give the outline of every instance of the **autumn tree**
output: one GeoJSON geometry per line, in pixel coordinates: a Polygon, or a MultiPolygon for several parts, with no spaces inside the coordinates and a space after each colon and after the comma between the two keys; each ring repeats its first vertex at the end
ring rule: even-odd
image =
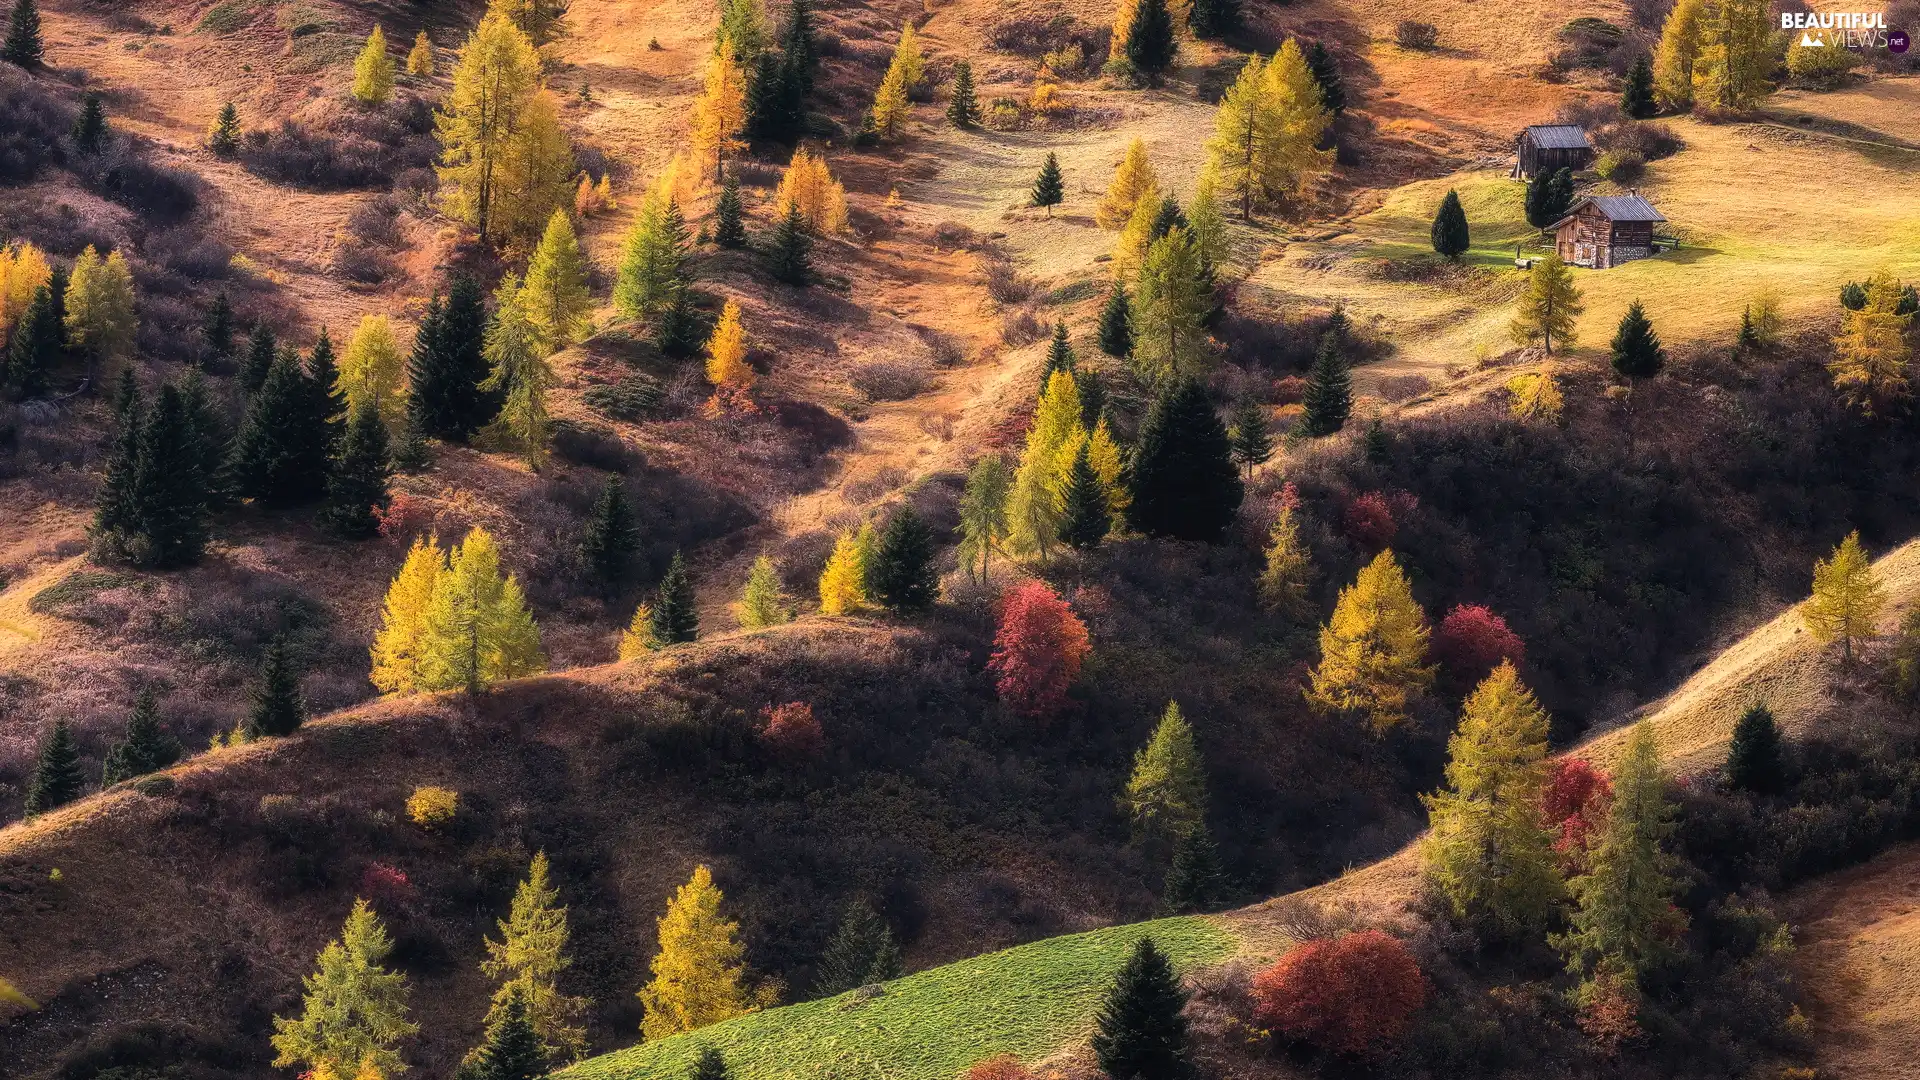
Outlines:
{"type": "Polygon", "coordinates": [[[1583,309],[1580,292],[1573,282],[1570,270],[1557,254],[1550,254],[1534,264],[1530,272],[1526,288],[1519,300],[1519,308],[1509,326],[1509,335],[1519,345],[1543,344],[1550,356],[1555,343],[1570,347],[1575,341],[1575,322],[1583,309]]]}
{"type": "Polygon", "coordinates": [[[1159,190],[1157,177],[1149,161],[1144,142],[1136,137],[1131,143],[1095,213],[1096,222],[1102,229],[1119,230],[1127,223],[1144,194],[1159,190]]]}
{"type": "Polygon", "coordinates": [[[1112,1080],[1187,1080],[1195,1074],[1188,1044],[1188,1025],[1183,1013],[1187,998],[1167,957],[1156,947],[1150,936],[1142,936],[1118,973],[1098,1012],[1091,1044],[1099,1068],[1112,1080]]]}
{"type": "Polygon", "coordinates": [[[1587,871],[1567,882],[1575,903],[1570,930],[1553,941],[1567,957],[1569,970],[1590,981],[1611,980],[1634,986],[1643,973],[1672,955],[1687,918],[1673,903],[1679,891],[1678,861],[1666,847],[1676,827],[1674,806],[1669,795],[1670,780],[1662,763],[1653,725],[1643,720],[1631,729],[1612,778],[1613,797],[1608,813],[1589,851],[1587,871]]]}
{"type": "Polygon", "coordinates": [[[781,584],[777,570],[770,556],[761,554],[752,565],[738,607],[739,623],[745,629],[755,629],[786,623],[792,619],[791,603],[781,584]]]}
{"type": "Polygon", "coordinates": [[[1552,848],[1553,840],[1540,808],[1546,782],[1549,718],[1510,663],[1502,663],[1465,701],[1458,729],[1450,739],[1445,789],[1426,798],[1431,828],[1421,847],[1426,873],[1458,916],[1484,919],[1508,935],[1545,924],[1562,887],[1552,848]]]}
{"type": "Polygon", "coordinates": [[[1257,583],[1257,592],[1262,607],[1291,619],[1304,618],[1311,608],[1308,592],[1312,577],[1311,556],[1300,536],[1296,518],[1298,497],[1290,483],[1283,491],[1279,512],[1269,532],[1264,568],[1257,583]]]}
{"type": "Polygon", "coordinates": [[[1812,595],[1801,607],[1802,618],[1817,643],[1828,644],[1837,640],[1843,644],[1843,656],[1849,663],[1853,657],[1852,648],[1855,640],[1869,640],[1876,635],[1878,617],[1885,603],[1885,590],[1861,543],[1857,530],[1848,534],[1827,560],[1815,561],[1812,595]]]}
{"type": "Polygon", "coordinates": [[[855,612],[868,601],[865,560],[859,538],[851,531],[840,534],[823,570],[818,585],[821,615],[839,615],[855,612]]]}
{"type": "Polygon", "coordinates": [[[391,321],[383,315],[365,315],[350,338],[341,360],[336,387],[344,395],[349,411],[371,407],[393,429],[405,420],[404,384],[405,366],[391,321]]]}
{"type": "Polygon", "coordinates": [[[959,550],[960,562],[975,581],[987,580],[991,553],[1008,541],[1010,523],[1008,505],[1014,478],[1005,458],[997,453],[989,453],[978,459],[970,470],[959,508],[962,537],[959,550]]]}
{"type": "Polygon", "coordinates": [[[436,60],[433,48],[425,30],[420,29],[406,59],[406,70],[409,75],[417,77],[430,77],[435,74],[436,60]]]}
{"type": "Polygon", "coordinates": [[[988,667],[996,678],[996,688],[1002,700],[1017,714],[1043,718],[1060,711],[1067,704],[1066,691],[1077,677],[1092,644],[1085,625],[1046,583],[1030,579],[1010,589],[1002,599],[999,625],[988,667]]]}
{"type": "Polygon", "coordinates": [[[79,750],[70,728],[65,720],[56,720],[41,745],[26,786],[24,811],[28,818],[42,814],[74,801],[83,793],[84,779],[81,773],[79,750]]]}
{"type": "Polygon", "coordinates": [[[910,19],[904,26],[887,70],[880,86],[870,115],[874,131],[881,139],[891,141],[898,137],[910,110],[910,97],[922,79],[924,62],[910,19]]]}
{"type": "Polygon", "coordinates": [[[90,244],[76,260],[64,296],[66,337],[70,346],[85,353],[91,362],[110,363],[130,355],[137,329],[134,282],[124,255],[117,249],[101,259],[90,244]]]}
{"type": "Polygon", "coordinates": [[[764,7],[761,0],[723,0],[720,17],[715,33],[715,51],[730,51],[739,63],[750,66],[768,46],[768,32],[764,7]]]}
{"type": "Polygon", "coordinates": [[[697,160],[709,164],[716,184],[724,180],[726,159],[747,145],[742,138],[747,122],[747,76],[741,65],[739,54],[729,47],[716,48],[708,60],[703,93],[694,105],[691,120],[690,143],[697,160]]]}
{"type": "Polygon", "coordinates": [[[391,97],[395,78],[395,67],[388,52],[387,41],[382,28],[376,24],[355,61],[351,93],[356,100],[365,105],[382,105],[391,97]]]}
{"type": "Polygon", "coordinates": [[[846,197],[843,186],[832,176],[823,156],[803,147],[796,151],[783,175],[773,200],[773,210],[776,217],[785,217],[790,208],[797,208],[811,233],[818,235],[835,235],[846,231],[848,222],[846,197]]]}
{"type": "Polygon", "coordinates": [[[1699,57],[1701,42],[1701,23],[1706,11],[1706,0],[1678,0],[1665,18],[1653,62],[1654,98],[1661,107],[1672,110],[1684,110],[1694,103],[1695,67],[1699,57]]]}
{"type": "Polygon", "coordinates": [[[480,391],[501,394],[505,399],[497,421],[517,444],[528,469],[538,470],[545,460],[552,429],[545,398],[556,377],[546,354],[544,337],[533,318],[518,279],[509,272],[498,286],[495,315],[484,336],[483,355],[491,367],[491,373],[479,386],[480,391]]]}
{"type": "Polygon", "coordinates": [[[370,682],[384,693],[407,693],[425,688],[423,670],[426,616],[435,589],[446,572],[446,555],[433,538],[421,537],[415,539],[401,568],[385,595],[381,625],[372,643],[370,682]]]}
{"type": "Polygon", "coordinates": [[[1008,500],[1009,542],[1017,552],[1038,554],[1045,560],[1058,537],[1062,507],[1060,499],[1072,461],[1065,456],[1082,425],[1080,403],[1073,373],[1058,370],[1049,376],[1028,430],[1025,445],[1008,500]]]}
{"type": "Polygon", "coordinates": [[[1199,381],[1182,377],[1166,384],[1151,406],[1141,427],[1131,473],[1126,518],[1132,527],[1150,536],[1218,543],[1237,514],[1244,494],[1226,431],[1199,381]]]}
{"type": "Polygon", "coordinates": [[[1834,355],[1827,365],[1836,389],[1848,403],[1870,417],[1887,415],[1904,406],[1912,395],[1908,372],[1912,353],[1907,334],[1914,316],[1911,310],[1903,310],[1903,291],[1898,280],[1887,270],[1877,271],[1865,285],[1865,302],[1856,310],[1849,310],[1844,317],[1842,333],[1834,339],[1834,355]]]}
{"type": "Polygon", "coordinates": [[[152,686],[141,690],[125,727],[122,739],[111,746],[104,760],[102,782],[103,788],[166,768],[179,760],[182,750],[180,744],[163,730],[158,716],[158,694],[152,686]]]}
{"type": "Polygon", "coordinates": [[[1398,939],[1372,929],[1298,944],[1274,964],[1256,974],[1251,987],[1257,1024],[1336,1054],[1361,1055],[1398,1040],[1427,999],[1426,981],[1408,947],[1398,939]]]}
{"type": "Polygon", "coordinates": [[[1133,769],[1122,798],[1138,837],[1176,841],[1204,825],[1207,798],[1204,765],[1196,746],[1193,733],[1176,702],[1170,702],[1147,743],[1135,756],[1133,769]]]}
{"type": "Polygon", "coordinates": [[[900,952],[889,925],[866,901],[857,899],[850,903],[819,961],[816,994],[823,997],[898,978],[903,970],[900,952]]]}
{"type": "Polygon", "coordinates": [[[571,219],[563,210],[553,210],[542,237],[529,262],[520,296],[545,352],[556,352],[582,340],[591,332],[592,301],[588,285],[589,265],[579,245],[571,219]]]}
{"type": "Polygon", "coordinates": [[[1363,713],[1377,733],[1406,720],[1409,699],[1432,682],[1433,669],[1426,665],[1429,632],[1424,614],[1412,597],[1410,585],[1390,549],[1381,551],[1359,574],[1354,584],[1342,590],[1331,618],[1320,630],[1321,663],[1313,670],[1306,698],[1322,710],[1363,713]]]}
{"type": "Polygon", "coordinates": [[[707,343],[706,375],[715,388],[713,403],[716,410],[723,410],[729,406],[752,405],[748,395],[755,380],[755,374],[746,361],[747,349],[739,306],[736,300],[729,299],[725,302],[720,318],[707,343]]]}
{"type": "Polygon", "coordinates": [[[523,149],[529,110],[540,91],[539,59],[530,40],[505,13],[490,7],[459,53],[449,90],[435,119],[442,152],[437,166],[448,209],[456,217],[474,226],[484,242],[495,237],[504,202],[510,202],[512,159],[523,149]]]}
{"type": "Polygon", "coordinates": [[[449,553],[446,571],[437,575],[419,625],[417,684],[409,689],[440,690],[463,689],[473,695],[501,680],[539,673],[547,669],[539,633],[516,577],[500,571],[498,548],[490,532],[477,526],[449,553]]]}
{"type": "Polygon", "coordinates": [[[1132,308],[1133,357],[1156,376],[1194,375],[1206,360],[1206,335],[1203,325],[1214,308],[1212,293],[1203,275],[1199,252],[1188,229],[1177,225],[1148,247],[1139,272],[1132,308]]]}
{"type": "Polygon", "coordinates": [[[706,865],[700,865],[669,902],[666,913],[658,920],[659,950],[650,964],[654,979],[637,994],[646,1010],[641,1030],[648,1040],[665,1038],[758,1010],[762,1002],[747,989],[738,924],[720,916],[723,897],[706,865]]]}
{"type": "Polygon", "coordinates": [[[484,974],[499,981],[486,1020],[488,1027],[503,1022],[517,1001],[549,1062],[573,1061],[583,1054],[587,1046],[584,1026],[579,1023],[589,1003],[583,998],[564,995],[558,988],[558,978],[573,963],[566,953],[569,937],[566,907],[558,904],[558,889],[549,881],[550,865],[544,851],[535,853],[527,876],[517,887],[508,918],[499,922],[500,940],[486,939],[488,957],[481,965],[484,974]]]}
{"type": "Polygon", "coordinates": [[[1208,172],[1239,205],[1242,217],[1250,217],[1254,209],[1297,192],[1332,165],[1332,153],[1318,147],[1332,119],[1320,87],[1296,41],[1288,39],[1270,62],[1262,62],[1257,54],[1249,59],[1215,111],[1215,133],[1208,143],[1208,172]]]}
{"type": "Polygon", "coordinates": [[[1754,704],[1743,712],[1733,731],[1725,765],[1725,773],[1728,783],[1736,789],[1768,794],[1778,791],[1784,782],[1785,767],[1780,730],[1771,710],[1765,704],[1754,704]]]}
{"type": "Polygon", "coordinates": [[[1452,683],[1462,688],[1477,685],[1503,663],[1517,667],[1524,662],[1525,644],[1509,627],[1504,618],[1483,605],[1461,604],[1455,606],[1441,621],[1433,637],[1431,655],[1452,683]]]}
{"type": "Polygon", "coordinates": [[[1703,8],[1699,24],[1699,50],[1692,69],[1694,103],[1722,110],[1739,110],[1754,107],[1771,89],[1769,80],[1775,61],[1767,0],[1716,0],[1703,8]]]}
{"type": "Polygon", "coordinates": [[[301,1014],[292,1018],[275,1017],[271,1043],[277,1054],[274,1067],[300,1066],[331,1070],[337,1075],[350,1075],[369,1060],[383,1076],[394,1076],[407,1069],[395,1046],[419,1030],[407,1017],[409,992],[405,976],[382,966],[393,946],[383,925],[366,900],[356,900],[339,938],[329,943],[318,956],[315,972],[304,979],[306,994],[301,1014]]]}

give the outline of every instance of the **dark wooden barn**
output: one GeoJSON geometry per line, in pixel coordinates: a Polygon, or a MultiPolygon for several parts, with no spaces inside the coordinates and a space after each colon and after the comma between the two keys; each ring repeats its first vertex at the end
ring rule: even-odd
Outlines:
{"type": "Polygon", "coordinates": [[[1595,157],[1595,151],[1583,129],[1576,125],[1534,125],[1526,128],[1518,137],[1516,165],[1509,176],[1529,181],[1540,171],[1551,173],[1565,167],[1578,171],[1590,167],[1595,157]]]}
{"type": "Polygon", "coordinates": [[[1557,254],[1567,264],[1603,270],[1649,256],[1654,252],[1654,225],[1667,220],[1640,195],[1636,192],[1617,196],[1590,196],[1577,201],[1563,218],[1553,225],[1557,254]]]}

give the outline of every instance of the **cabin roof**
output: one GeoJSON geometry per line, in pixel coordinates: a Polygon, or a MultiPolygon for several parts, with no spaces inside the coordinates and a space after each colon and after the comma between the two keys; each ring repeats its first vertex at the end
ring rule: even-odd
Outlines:
{"type": "Polygon", "coordinates": [[[1582,209],[1591,204],[1612,222],[1664,222],[1668,220],[1640,195],[1635,193],[1626,195],[1584,197],[1571,206],[1563,217],[1551,227],[1557,229],[1566,222],[1577,216],[1582,209]]]}
{"type": "Polygon", "coordinates": [[[1545,149],[1591,149],[1591,145],[1583,128],[1577,125],[1563,124],[1527,126],[1522,136],[1538,147],[1545,149]]]}

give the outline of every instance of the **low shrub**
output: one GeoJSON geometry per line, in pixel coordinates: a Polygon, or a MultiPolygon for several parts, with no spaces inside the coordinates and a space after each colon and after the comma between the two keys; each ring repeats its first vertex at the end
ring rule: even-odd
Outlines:
{"type": "Polygon", "coordinates": [[[1595,172],[1603,179],[1622,185],[1630,185],[1636,183],[1644,176],[1646,160],[1635,150],[1607,150],[1599,155],[1595,163],[1595,172]]]}
{"type": "Polygon", "coordinates": [[[825,748],[825,733],[811,706],[804,702],[790,702],[776,707],[769,707],[762,712],[761,740],[771,750],[782,757],[797,758],[815,757],[825,748]]]}
{"type": "Polygon", "coordinates": [[[624,376],[615,383],[594,385],[583,392],[582,399],[590,407],[614,419],[632,422],[641,420],[657,414],[665,402],[665,392],[656,379],[646,375],[637,373],[624,376]]]}
{"type": "Polygon", "coordinates": [[[21,185],[33,182],[45,168],[65,164],[64,137],[72,128],[74,110],[41,83],[11,65],[0,67],[0,185],[21,185]]]}
{"type": "Polygon", "coordinates": [[[420,786],[415,789],[406,802],[406,810],[410,820],[423,829],[436,830],[444,827],[452,821],[457,814],[459,798],[457,792],[436,786],[420,786]]]}
{"type": "Polygon", "coordinates": [[[924,392],[931,384],[930,374],[925,366],[910,361],[878,360],[855,366],[848,375],[849,383],[871,402],[896,401],[914,397],[924,392]]]}
{"type": "Polygon", "coordinates": [[[1436,48],[1438,43],[1438,29],[1434,24],[1410,20],[1402,20],[1397,25],[1395,31],[1395,41],[1401,48],[1424,51],[1436,48]]]}
{"type": "Polygon", "coordinates": [[[554,425],[552,445],[555,455],[571,463],[618,473],[625,473],[633,466],[634,453],[617,433],[605,427],[573,421],[561,421],[554,425]]]}
{"type": "Polygon", "coordinates": [[[1258,1022],[1271,1030],[1324,1050],[1358,1056],[1398,1041],[1428,997],[1426,981],[1410,950],[1398,939],[1376,930],[1365,930],[1331,940],[1316,940],[1297,947],[1254,977],[1252,988],[1258,1022]]]}

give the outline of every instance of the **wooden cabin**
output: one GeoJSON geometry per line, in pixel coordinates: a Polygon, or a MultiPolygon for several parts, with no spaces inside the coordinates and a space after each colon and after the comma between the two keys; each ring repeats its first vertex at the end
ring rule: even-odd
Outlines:
{"type": "Polygon", "coordinates": [[[1566,264],[1602,270],[1654,254],[1654,226],[1667,220],[1635,191],[1624,196],[1588,196],[1577,201],[1553,227],[1557,254],[1566,264]]]}
{"type": "Polygon", "coordinates": [[[1509,177],[1529,181],[1540,172],[1553,173],[1564,167],[1578,171],[1589,167],[1597,155],[1584,130],[1576,124],[1530,125],[1520,134],[1517,144],[1517,161],[1509,177]]]}

